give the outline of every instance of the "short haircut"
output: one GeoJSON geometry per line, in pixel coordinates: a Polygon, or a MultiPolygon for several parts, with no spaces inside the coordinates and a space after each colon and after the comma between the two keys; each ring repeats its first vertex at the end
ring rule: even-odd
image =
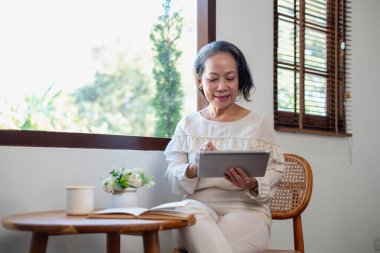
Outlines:
{"type": "MultiPolygon", "coordinates": [[[[207,59],[217,54],[223,53],[227,53],[231,55],[235,60],[237,67],[239,83],[238,84],[238,89],[239,95],[242,95],[246,101],[250,101],[250,91],[254,86],[250,70],[245,58],[242,52],[238,47],[231,43],[226,41],[214,41],[202,47],[199,52],[195,61],[194,66],[195,74],[201,77],[204,71],[204,65],[207,59]]],[[[203,96],[205,96],[203,90],[200,90],[203,96]]]]}

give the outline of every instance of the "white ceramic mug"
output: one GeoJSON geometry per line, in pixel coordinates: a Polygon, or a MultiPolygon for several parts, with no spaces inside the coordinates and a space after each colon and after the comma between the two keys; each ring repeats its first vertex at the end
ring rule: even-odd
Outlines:
{"type": "Polygon", "coordinates": [[[86,215],[94,211],[94,186],[66,186],[65,189],[66,189],[65,194],[66,194],[65,198],[66,202],[66,208],[65,210],[68,215],[86,215]]]}

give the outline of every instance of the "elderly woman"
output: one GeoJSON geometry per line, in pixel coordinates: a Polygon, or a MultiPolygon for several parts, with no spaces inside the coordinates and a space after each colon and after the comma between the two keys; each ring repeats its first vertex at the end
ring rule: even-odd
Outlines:
{"type": "Polygon", "coordinates": [[[271,214],[268,206],[268,202],[274,194],[282,176],[284,161],[283,155],[275,141],[275,135],[273,129],[264,117],[237,104],[237,100],[242,97],[249,102],[250,90],[254,87],[249,68],[242,52],[234,45],[225,41],[216,41],[203,47],[198,54],[195,64],[196,83],[199,89],[208,102],[208,106],[203,109],[184,118],[179,122],[172,138],[165,151],[166,158],[169,164],[165,176],[174,194],[183,194],[185,199],[192,199],[186,205],[177,209],[196,213],[197,223],[193,226],[175,231],[175,236],[178,246],[192,253],[206,253],[211,252],[224,253],[249,253],[265,251],[269,241],[271,222],[271,214]],[[238,150],[271,151],[265,177],[250,177],[242,168],[229,168],[226,172],[224,178],[201,178],[197,177],[198,165],[198,154],[200,150],[238,150]]]}

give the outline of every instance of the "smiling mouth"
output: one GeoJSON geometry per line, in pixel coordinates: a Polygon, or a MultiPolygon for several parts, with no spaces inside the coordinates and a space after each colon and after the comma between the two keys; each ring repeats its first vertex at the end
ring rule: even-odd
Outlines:
{"type": "Polygon", "coordinates": [[[231,95],[225,95],[223,96],[215,96],[216,98],[221,99],[225,99],[229,97],[231,95]]]}

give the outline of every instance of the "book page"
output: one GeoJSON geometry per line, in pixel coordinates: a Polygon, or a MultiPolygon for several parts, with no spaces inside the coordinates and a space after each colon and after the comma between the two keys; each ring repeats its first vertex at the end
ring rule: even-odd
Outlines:
{"type": "Polygon", "coordinates": [[[182,207],[189,203],[192,200],[187,199],[185,200],[184,200],[176,202],[172,202],[166,203],[156,206],[152,208],[151,209],[151,210],[164,209],[173,209],[177,207],[182,207]]]}
{"type": "Polygon", "coordinates": [[[130,214],[137,217],[138,216],[143,213],[147,211],[149,211],[149,209],[140,207],[129,207],[125,208],[111,208],[105,209],[98,211],[93,212],[93,214],[130,214]]]}
{"type": "Polygon", "coordinates": [[[156,206],[150,209],[139,207],[115,208],[110,208],[96,211],[88,215],[88,218],[99,218],[122,219],[161,219],[184,220],[189,220],[194,218],[194,214],[192,213],[173,210],[177,207],[183,207],[192,200],[184,200],[182,201],[166,203],[156,206]]]}

